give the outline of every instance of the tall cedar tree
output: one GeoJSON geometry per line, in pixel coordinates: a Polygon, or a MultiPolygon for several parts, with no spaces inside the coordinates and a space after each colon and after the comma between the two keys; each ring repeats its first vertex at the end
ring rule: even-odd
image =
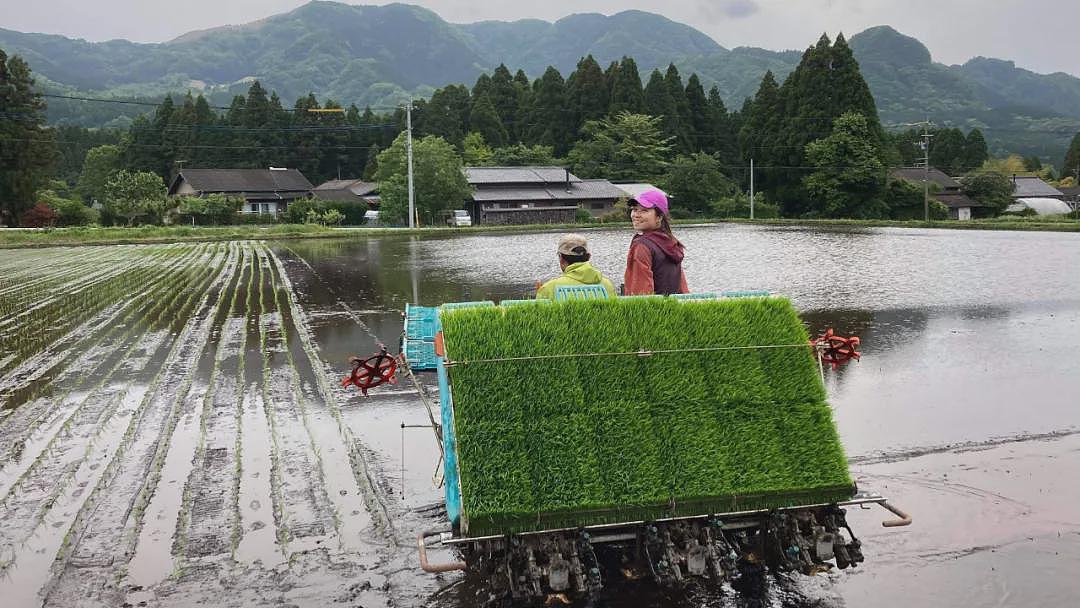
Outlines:
{"type": "Polygon", "coordinates": [[[31,69],[20,56],[9,57],[0,49],[0,221],[9,226],[16,226],[25,212],[34,206],[35,192],[45,184],[56,155],[52,131],[45,128],[45,103],[41,93],[35,90],[31,69]]]}
{"type": "Polygon", "coordinates": [[[659,70],[654,69],[644,89],[645,107],[645,114],[660,118],[663,137],[674,138],[676,149],[681,149],[682,140],[678,137],[679,133],[679,120],[677,106],[664,77],[659,70]]]}
{"type": "MultiPolygon", "coordinates": [[[[783,117],[782,101],[780,95],[780,89],[771,71],[767,71],[753,99],[745,104],[742,112],[743,123],[738,135],[738,142],[744,162],[755,161],[757,167],[770,167],[777,148],[775,143],[781,135],[780,130],[783,117]]],[[[763,192],[777,179],[778,171],[774,169],[756,170],[755,179],[763,192]]]]}
{"type": "Polygon", "coordinates": [[[518,120],[517,111],[520,93],[514,83],[513,77],[505,65],[501,64],[494,70],[491,79],[491,84],[489,95],[491,101],[497,114],[503,123],[509,140],[516,141],[514,126],[518,120]]]}
{"type": "Polygon", "coordinates": [[[483,93],[479,96],[474,98],[473,108],[469,118],[470,130],[480,134],[485,142],[496,147],[503,146],[508,143],[508,135],[492,102],[488,93],[483,93]]]}
{"type": "Polygon", "coordinates": [[[422,134],[439,136],[459,148],[468,129],[467,120],[471,106],[470,91],[463,85],[449,85],[434,92],[431,98],[424,107],[419,130],[422,134]]]}
{"type": "Polygon", "coordinates": [[[975,128],[970,131],[965,140],[965,164],[969,171],[981,167],[984,162],[989,159],[989,153],[987,143],[983,135],[979,129],[975,128]]]}
{"type": "Polygon", "coordinates": [[[936,131],[935,136],[931,139],[930,152],[930,163],[932,167],[939,169],[950,175],[960,175],[973,167],[966,167],[966,139],[963,133],[957,128],[944,128],[936,131]]]}
{"type": "Polygon", "coordinates": [[[675,106],[676,112],[670,120],[674,128],[672,135],[676,137],[676,146],[685,153],[696,149],[695,139],[696,135],[691,132],[690,126],[691,122],[690,109],[684,86],[680,75],[677,69],[673,64],[669,64],[664,77],[664,81],[675,106]]]}
{"type": "MultiPolygon", "coordinates": [[[[721,164],[729,169],[740,164],[737,121],[738,117],[729,113],[723,101],[718,87],[714,86],[709,91],[707,103],[707,115],[711,124],[706,141],[711,142],[711,147],[708,151],[716,154],[721,164]]],[[[696,74],[690,78],[696,78],[696,74]]]]}
{"type": "Polygon", "coordinates": [[[533,144],[552,146],[558,156],[562,156],[568,151],[573,135],[569,122],[573,119],[567,109],[567,99],[565,82],[556,68],[549,66],[540,79],[534,82],[534,94],[532,111],[530,115],[528,141],[533,144]]]}
{"type": "Polygon", "coordinates": [[[638,113],[645,111],[644,95],[638,68],[634,60],[624,56],[615,68],[611,77],[611,100],[609,108],[609,115],[615,115],[621,112],[638,113]]]}
{"type": "MultiPolygon", "coordinates": [[[[834,119],[850,111],[863,115],[867,121],[867,131],[874,139],[875,148],[879,150],[883,136],[873,97],[850,48],[841,33],[832,45],[824,34],[816,45],[806,50],[800,63],[780,87],[778,106],[782,116],[777,129],[767,123],[763,133],[758,137],[764,157],[770,165],[777,167],[802,167],[806,165],[806,144],[831,134],[834,119]]],[[[785,215],[798,216],[810,211],[811,201],[798,170],[770,173],[766,185],[771,199],[780,201],[785,215]]]]}
{"type": "Polygon", "coordinates": [[[688,80],[685,91],[689,116],[688,125],[689,131],[694,134],[694,141],[698,150],[710,153],[715,152],[717,139],[713,122],[713,118],[710,114],[709,100],[697,74],[692,74],[688,80]]]}
{"type": "Polygon", "coordinates": [[[1071,141],[1063,161],[1061,173],[1061,177],[1070,176],[1077,180],[1080,180],[1080,133],[1077,133],[1071,141]]]}
{"type": "Polygon", "coordinates": [[[585,122],[591,120],[597,120],[607,114],[610,103],[610,95],[609,86],[604,73],[591,54],[579,60],[576,69],[567,80],[567,93],[568,103],[573,117],[572,134],[575,139],[585,122]]]}

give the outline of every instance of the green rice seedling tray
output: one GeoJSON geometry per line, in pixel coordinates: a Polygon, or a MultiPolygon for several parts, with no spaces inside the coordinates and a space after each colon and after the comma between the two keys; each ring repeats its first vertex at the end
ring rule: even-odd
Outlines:
{"type": "Polygon", "coordinates": [[[854,488],[805,329],[790,302],[783,298],[759,297],[695,300],[656,297],[554,302],[547,305],[441,309],[440,318],[444,334],[462,498],[461,532],[476,536],[837,502],[854,495],[854,488]]]}

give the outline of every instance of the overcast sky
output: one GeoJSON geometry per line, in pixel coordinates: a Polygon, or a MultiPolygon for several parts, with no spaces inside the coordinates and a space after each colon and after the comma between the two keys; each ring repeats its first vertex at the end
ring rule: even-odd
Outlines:
{"type": "MultiPolygon", "coordinates": [[[[926,43],[936,61],[948,64],[960,63],[979,55],[1013,60],[1021,67],[1044,73],[1062,71],[1080,76],[1080,0],[547,0],[538,4],[516,0],[420,0],[413,3],[428,7],[450,22],[536,18],[552,21],[575,12],[613,13],[633,8],[659,13],[703,31],[725,47],[756,46],[770,49],[805,48],[824,32],[851,35],[875,25],[887,24],[926,43]]],[[[296,8],[307,0],[187,0],[180,2],[157,0],[0,0],[0,27],[27,32],[53,33],[95,41],[119,38],[142,42],[164,42],[187,31],[247,22],[296,8]]],[[[378,2],[348,2],[352,4],[383,4],[378,2]]]]}

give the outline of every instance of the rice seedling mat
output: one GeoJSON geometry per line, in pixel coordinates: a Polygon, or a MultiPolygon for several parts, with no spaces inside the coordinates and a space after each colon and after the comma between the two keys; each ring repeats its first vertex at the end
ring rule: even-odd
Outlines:
{"type": "Polygon", "coordinates": [[[463,505],[462,532],[474,536],[836,502],[853,496],[854,488],[816,364],[803,326],[789,300],[773,297],[703,300],[654,297],[556,302],[541,306],[442,307],[440,313],[450,380],[463,505]]]}

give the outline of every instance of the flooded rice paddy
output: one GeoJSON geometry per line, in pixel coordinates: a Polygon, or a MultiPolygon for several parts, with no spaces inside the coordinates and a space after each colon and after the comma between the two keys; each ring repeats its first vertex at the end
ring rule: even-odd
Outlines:
{"type": "MultiPolygon", "coordinates": [[[[477,589],[469,580],[420,573],[413,545],[416,532],[444,524],[440,490],[431,483],[439,457],[417,386],[405,378],[364,398],[339,386],[348,355],[373,353],[381,341],[396,350],[404,304],[521,297],[556,271],[553,233],[515,235],[65,248],[0,252],[0,597],[4,606],[475,606],[477,589]]],[[[640,583],[612,583],[599,603],[608,606],[924,606],[1069,604],[1080,594],[1080,388],[1080,238],[1069,234],[890,229],[835,230],[733,226],[682,229],[692,290],[765,289],[792,297],[813,332],[829,327],[863,338],[863,360],[826,376],[834,415],[860,487],[882,491],[916,518],[909,529],[881,529],[884,512],[855,510],[848,517],[864,544],[867,562],[858,569],[818,577],[778,577],[755,598],[703,587],[667,594],[640,583]]],[[[589,232],[595,264],[618,283],[629,234],[620,230],[589,232]]],[[[434,398],[434,379],[420,373],[420,390],[434,398]]]]}

